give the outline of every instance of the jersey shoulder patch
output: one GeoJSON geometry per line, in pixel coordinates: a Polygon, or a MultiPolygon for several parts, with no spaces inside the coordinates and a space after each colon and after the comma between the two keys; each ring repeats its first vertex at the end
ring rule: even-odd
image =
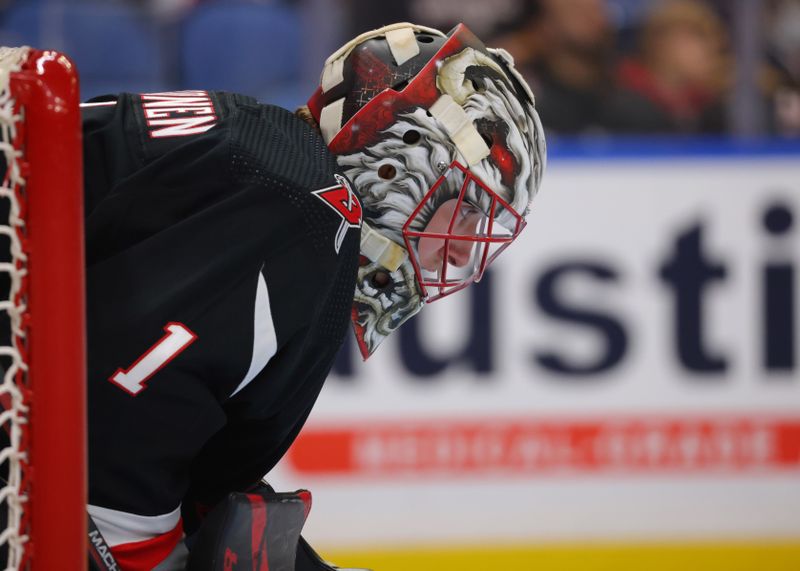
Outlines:
{"type": "Polygon", "coordinates": [[[363,216],[361,205],[347,178],[339,174],[333,174],[337,184],[313,191],[312,194],[322,201],[342,219],[334,239],[334,250],[338,254],[347,232],[351,228],[360,230],[363,216]]]}

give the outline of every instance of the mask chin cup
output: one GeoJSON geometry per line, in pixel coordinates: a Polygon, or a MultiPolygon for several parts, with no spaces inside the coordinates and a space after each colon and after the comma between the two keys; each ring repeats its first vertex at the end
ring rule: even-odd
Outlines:
{"type": "Polygon", "coordinates": [[[354,332],[362,358],[366,361],[385,339],[411,317],[420,311],[423,301],[413,266],[405,249],[364,224],[362,228],[362,255],[357,274],[357,280],[351,314],[354,332]],[[379,273],[388,274],[388,279],[374,279],[379,273]]]}

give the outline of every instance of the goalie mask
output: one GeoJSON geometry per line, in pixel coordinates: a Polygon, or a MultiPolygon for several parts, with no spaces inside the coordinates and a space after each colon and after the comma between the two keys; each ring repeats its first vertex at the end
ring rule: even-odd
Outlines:
{"type": "Polygon", "coordinates": [[[364,221],[361,238],[361,260],[351,316],[362,355],[366,359],[384,338],[421,309],[424,303],[434,301],[480,280],[488,265],[521,233],[531,201],[538,189],[545,161],[545,141],[532,94],[505,51],[487,48],[462,23],[446,35],[434,29],[403,23],[366,33],[349,42],[326,61],[320,86],[307,104],[328,145],[356,189],[363,206],[364,221]]]}

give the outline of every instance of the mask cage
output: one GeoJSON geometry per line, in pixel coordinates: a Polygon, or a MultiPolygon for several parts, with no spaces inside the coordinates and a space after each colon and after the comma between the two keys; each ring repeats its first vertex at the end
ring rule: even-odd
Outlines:
{"type": "Polygon", "coordinates": [[[488,266],[515,240],[526,224],[522,216],[494,191],[458,161],[453,161],[422,199],[403,226],[403,237],[425,301],[432,302],[462,289],[474,282],[479,282],[488,266]]]}

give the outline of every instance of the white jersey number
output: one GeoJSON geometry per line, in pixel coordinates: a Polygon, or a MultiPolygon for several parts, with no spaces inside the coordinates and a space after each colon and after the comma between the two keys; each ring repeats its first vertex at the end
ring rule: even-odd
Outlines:
{"type": "Polygon", "coordinates": [[[134,396],[146,388],[145,383],[156,373],[196,340],[197,336],[183,324],[175,322],[170,322],[164,327],[165,335],[126,370],[119,369],[108,379],[113,383],[134,396]]]}

